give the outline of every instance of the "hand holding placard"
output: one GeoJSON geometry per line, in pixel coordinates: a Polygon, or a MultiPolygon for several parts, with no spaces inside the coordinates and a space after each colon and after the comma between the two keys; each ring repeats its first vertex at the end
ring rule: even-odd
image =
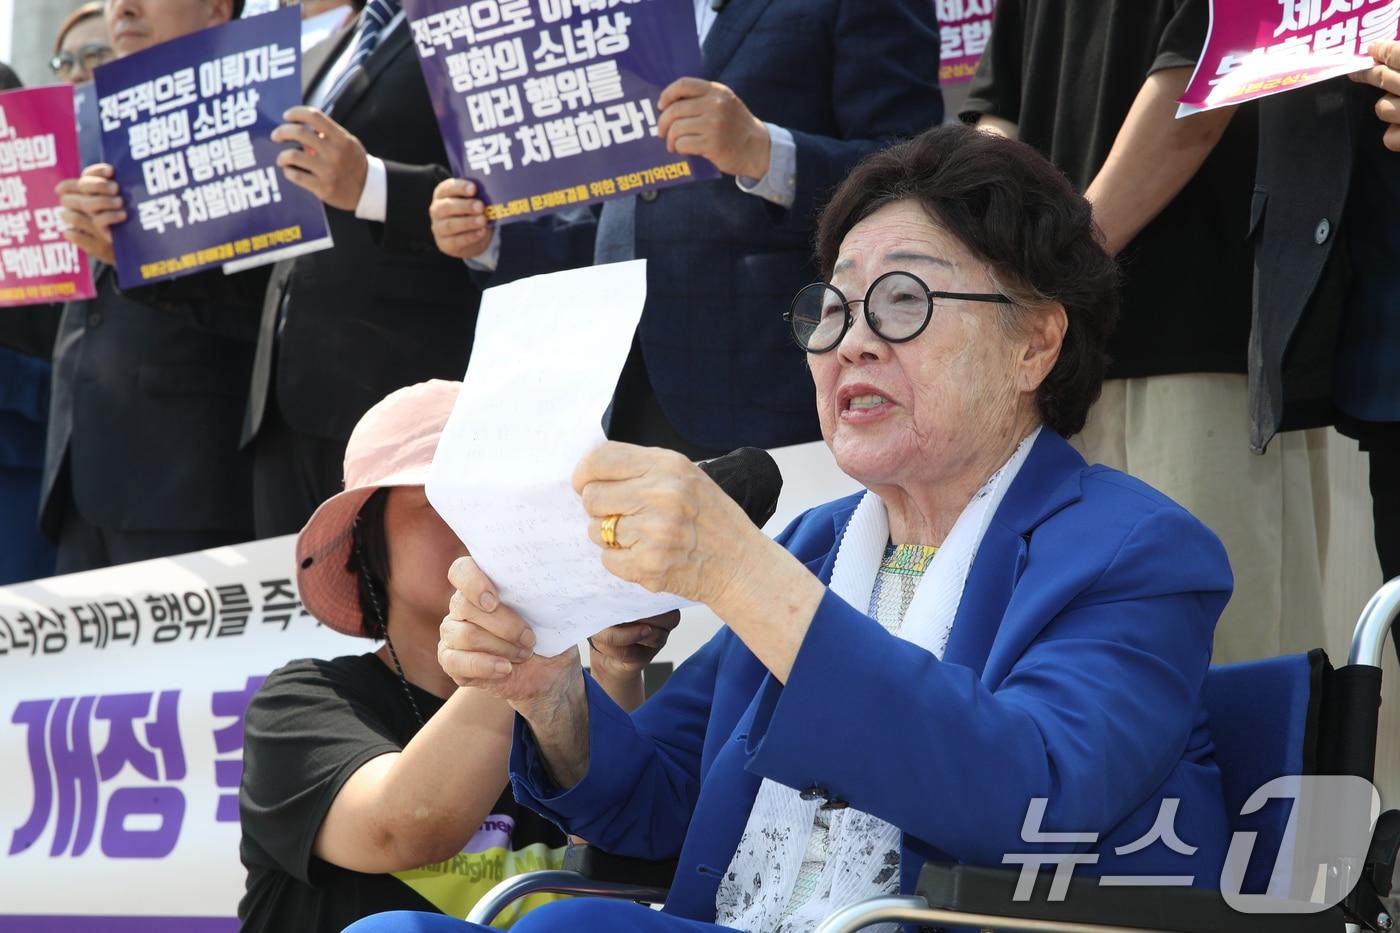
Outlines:
{"type": "Polygon", "coordinates": [[[1211,0],[1210,32],[1190,83],[1180,100],[1179,118],[1206,109],[1229,106],[1306,86],[1366,69],[1370,62],[1365,52],[1376,43],[1395,39],[1400,28],[1400,0],[1323,4],[1301,0],[1211,0]]]}
{"type": "Polygon", "coordinates": [[[476,185],[471,181],[460,179],[446,179],[435,188],[429,211],[433,236],[438,249],[446,255],[465,260],[477,257],[487,249],[494,234],[485,217],[485,203],[477,197],[476,185]]]}
{"type": "Polygon", "coordinates": [[[1400,152],[1400,41],[1375,42],[1369,49],[1376,66],[1350,75],[1354,82],[1370,84],[1386,93],[1375,104],[1376,115],[1389,126],[1384,129],[1383,142],[1392,151],[1400,152]]]}
{"type": "Polygon", "coordinates": [[[131,287],[223,266],[226,273],[332,246],[322,204],[295,185],[287,184],[277,164],[283,145],[271,138],[284,112],[300,104],[300,18],[295,8],[286,8],[247,20],[237,20],[180,36],[115,60],[97,69],[95,80],[103,153],[114,172],[129,218],[109,226],[119,285],[131,287]]]}
{"type": "Polygon", "coordinates": [[[702,157],[713,163],[721,172],[738,177],[763,178],[768,172],[771,154],[771,141],[766,125],[752,114],[742,100],[726,85],[691,77],[677,79],[663,90],[659,98],[660,116],[657,132],[665,138],[668,152],[702,157]]]}
{"type": "Polygon", "coordinates": [[[659,0],[622,4],[562,4],[531,0],[504,5],[490,22],[475,20],[461,0],[402,0],[454,175],[475,182],[489,222],[504,224],[581,204],[634,195],[671,185],[718,177],[714,167],[700,158],[670,152],[660,134],[658,97],[677,79],[703,70],[691,0],[659,0]]]}
{"type": "Polygon", "coordinates": [[[355,211],[363,191],[368,170],[367,153],[361,141],[318,108],[297,105],[283,113],[284,122],[271,133],[274,143],[298,143],[300,148],[286,148],[278,156],[276,162],[287,180],[310,192],[326,205],[350,212],[355,211]]]}
{"type": "MultiPolygon", "coordinates": [[[[92,297],[95,293],[88,264],[64,228],[71,222],[61,200],[61,187],[79,174],[79,156],[73,90],[68,85],[13,90],[0,94],[0,307],[92,297]]],[[[101,230],[93,228],[94,246],[101,243],[101,230]]]]}
{"type": "Polygon", "coordinates": [[[67,226],[63,233],[64,238],[89,255],[108,265],[114,265],[111,227],[125,221],[127,217],[119,186],[113,179],[113,169],[109,164],[99,163],[85,168],[79,177],[62,181],[55,188],[61,208],[60,216],[67,226]]]}

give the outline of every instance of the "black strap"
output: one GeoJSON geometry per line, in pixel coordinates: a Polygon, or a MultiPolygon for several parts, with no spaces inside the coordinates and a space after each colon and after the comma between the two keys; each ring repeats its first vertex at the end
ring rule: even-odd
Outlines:
{"type": "Polygon", "coordinates": [[[1381,669],[1366,665],[1348,665],[1325,675],[1318,742],[1318,773],[1352,775],[1373,781],[1380,702],[1381,669]]]}

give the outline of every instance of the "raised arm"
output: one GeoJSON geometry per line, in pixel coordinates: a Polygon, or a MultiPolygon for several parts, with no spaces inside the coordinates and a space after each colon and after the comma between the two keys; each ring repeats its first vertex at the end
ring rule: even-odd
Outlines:
{"type": "Polygon", "coordinates": [[[447,168],[437,164],[416,165],[378,158],[367,151],[362,141],[330,117],[314,107],[298,106],[289,109],[271,137],[274,142],[298,144],[279,152],[278,163],[288,181],[311,192],[326,205],[352,214],[373,224],[373,232],[383,249],[395,252],[432,252],[436,250],[428,212],[435,187],[450,176],[447,168]]]}
{"type": "Polygon", "coordinates": [[[506,786],[512,712],[506,704],[481,691],[459,689],[401,752],[381,754],[365,763],[347,779],[328,811],[313,844],[313,854],[326,861],[357,872],[374,873],[401,871],[446,860],[461,851],[479,827],[506,786]]]}
{"type": "Polygon", "coordinates": [[[794,787],[817,783],[853,807],[879,817],[959,860],[995,865],[1020,843],[1020,830],[1031,798],[1047,798],[1045,825],[1070,831],[1106,833],[1132,812],[1181,760],[1199,710],[1214,625],[1231,589],[1228,565],[1220,543],[1184,511],[1168,507],[1102,530],[1103,547],[1088,549],[1079,537],[1041,528],[1008,615],[1000,623],[998,639],[1030,641],[1014,658],[993,650],[982,671],[940,660],[918,646],[890,634],[870,618],[829,593],[813,622],[786,684],[761,695],[749,739],[749,769],[794,787]],[[831,736],[842,736],[852,753],[833,756],[831,736]],[[1065,561],[1064,553],[1097,550],[1094,560],[1065,561]]]}
{"type": "Polygon", "coordinates": [[[1236,108],[1224,108],[1198,113],[1179,120],[1175,118],[1177,102],[1190,80],[1191,69],[1182,67],[1157,70],[1146,79],[1117,135],[1105,163],[1084,194],[1093,205],[1096,220],[1104,234],[1108,252],[1115,255],[1128,245],[1180,192],[1194,176],[1224,134],[1236,108]]]}
{"type": "MultiPolygon", "coordinates": [[[[569,830],[613,853],[652,858],[673,857],[679,851],[698,792],[702,750],[715,674],[725,639],[719,638],[679,667],[659,694],[632,716],[600,684],[582,671],[577,648],[548,659],[533,654],[534,636],[516,612],[501,604],[490,581],[469,557],[456,562],[450,576],[457,590],[443,626],[438,660],[456,683],[481,688],[505,699],[518,713],[511,765],[517,797],[569,830]]],[[[608,630],[624,642],[634,627],[663,628],[675,620],[661,617],[608,630]]],[[[594,636],[594,667],[606,679],[609,661],[600,666],[598,644],[616,652],[613,642],[594,636]]]]}
{"type": "Polygon", "coordinates": [[[305,882],[315,872],[313,857],[352,870],[371,873],[405,870],[451,858],[467,844],[506,786],[511,714],[505,704],[481,692],[457,691],[406,745],[374,688],[366,666],[382,663],[375,658],[334,661],[296,661],[271,675],[254,696],[246,715],[240,815],[245,835],[285,872],[305,882]]]}

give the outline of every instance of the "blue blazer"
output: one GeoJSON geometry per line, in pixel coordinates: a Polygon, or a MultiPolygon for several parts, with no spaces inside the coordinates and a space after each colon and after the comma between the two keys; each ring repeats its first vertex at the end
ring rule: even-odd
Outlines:
{"type": "MultiPolygon", "coordinates": [[[[762,778],[797,788],[817,787],[904,830],[901,889],[910,893],[925,859],[1000,866],[1006,853],[1092,851],[1100,858],[1086,873],[1193,876],[1195,886],[1217,887],[1230,831],[1201,696],[1216,621],[1233,588],[1226,554],[1215,536],[1181,507],[1132,477],[1101,466],[1089,467],[1063,439],[1043,431],[986,532],[965,588],[944,660],[888,633],[860,610],[828,592],[811,624],[785,685],[777,683],[731,631],[724,629],[674,673],[660,692],[629,717],[588,680],[590,763],[584,780],[561,794],[544,772],[528,728],[517,722],[511,767],[516,798],[606,851],[631,857],[681,859],[665,910],[689,918],[712,922],[717,886],[734,853],[762,778]],[[1097,833],[1095,845],[1027,845],[1021,835],[1029,801],[1048,797],[1042,832],[1097,833]],[[1183,856],[1159,841],[1126,855],[1113,851],[1147,836],[1165,799],[1179,798],[1175,833],[1195,854],[1183,856]]],[[[841,534],[859,498],[854,496],[808,511],[779,540],[824,581],[828,581],[841,534]]]]}
{"type": "MultiPolygon", "coordinates": [[[[857,161],[899,139],[940,124],[944,110],[938,83],[938,32],[934,7],[928,0],[729,0],[702,43],[702,78],[728,85],[758,119],[789,129],[796,145],[796,200],[787,210],[738,188],[732,176],[668,188],[635,199],[633,257],[648,260],[647,301],[638,332],[648,374],[665,415],[684,438],[701,447],[727,450],[740,446],[779,446],[819,439],[810,375],[782,317],[796,291],[817,278],[811,247],[817,212],[857,161]]],[[[500,262],[490,284],[593,262],[595,218],[586,211],[571,216],[502,226],[500,262]]],[[[598,241],[611,241],[610,229],[626,223],[624,205],[609,201],[596,221],[598,241]]]]}

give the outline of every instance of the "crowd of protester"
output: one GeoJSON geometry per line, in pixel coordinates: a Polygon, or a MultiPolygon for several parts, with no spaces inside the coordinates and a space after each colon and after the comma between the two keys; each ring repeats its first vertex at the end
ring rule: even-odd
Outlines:
{"type": "MultiPolygon", "coordinates": [[[[620,854],[683,858],[666,914],[582,901],[540,906],[518,929],[808,930],[820,916],[863,896],[902,889],[928,857],[995,863],[1016,838],[1027,797],[1052,798],[1051,823],[1101,831],[1104,857],[1151,825],[1163,797],[1185,799],[1198,856],[1188,872],[1155,849],[1129,870],[1213,878],[1227,838],[1200,692],[1205,666],[1321,645],[1327,477],[1317,429],[1335,425],[1368,452],[1378,553],[1387,579],[1400,569],[1400,43],[1380,43],[1374,69],[1246,106],[1174,117],[1208,30],[1206,0],[1002,0],[957,126],[945,126],[933,0],[694,0],[704,68],[661,92],[659,130],[672,152],[709,159],[722,177],[495,228],[472,182],[453,177],[399,0],[367,0],[303,60],[305,99],[275,132],[283,176],[324,203],[334,247],[226,277],[217,269],[134,290],[117,287],[110,229],[127,218],[110,166],[95,164],[60,186],[67,237],[93,259],[96,298],[0,315],[0,535],[0,581],[77,571],[296,532],[301,599],[324,626],[383,642],[371,655],[288,664],[269,678],[248,712],[242,807],[245,929],[334,931],[384,910],[464,912],[483,885],[427,897],[413,872],[463,856],[488,816],[510,818],[503,872],[556,866],[568,831],[620,854]],[[711,606],[727,627],[644,705],[639,676],[676,619],[625,620],[591,640],[591,674],[582,677],[577,650],[549,660],[424,498],[423,477],[469,361],[481,290],[528,275],[635,258],[647,259],[647,302],[610,411],[610,439],[574,476],[610,571],[711,606]],[[693,464],[741,446],[773,447],[821,440],[874,497],[817,507],[773,543],[693,464]],[[974,583],[971,554],[1015,584],[974,583]],[[874,728],[894,711],[917,736],[874,728]],[[897,410],[907,432],[870,428],[897,410]]],[[[109,0],[76,8],[55,39],[54,77],[79,84],[103,62],[241,15],[242,0],[109,0]]],[[[364,921],[361,931],[462,929],[457,922],[401,913],[364,921]]]]}

